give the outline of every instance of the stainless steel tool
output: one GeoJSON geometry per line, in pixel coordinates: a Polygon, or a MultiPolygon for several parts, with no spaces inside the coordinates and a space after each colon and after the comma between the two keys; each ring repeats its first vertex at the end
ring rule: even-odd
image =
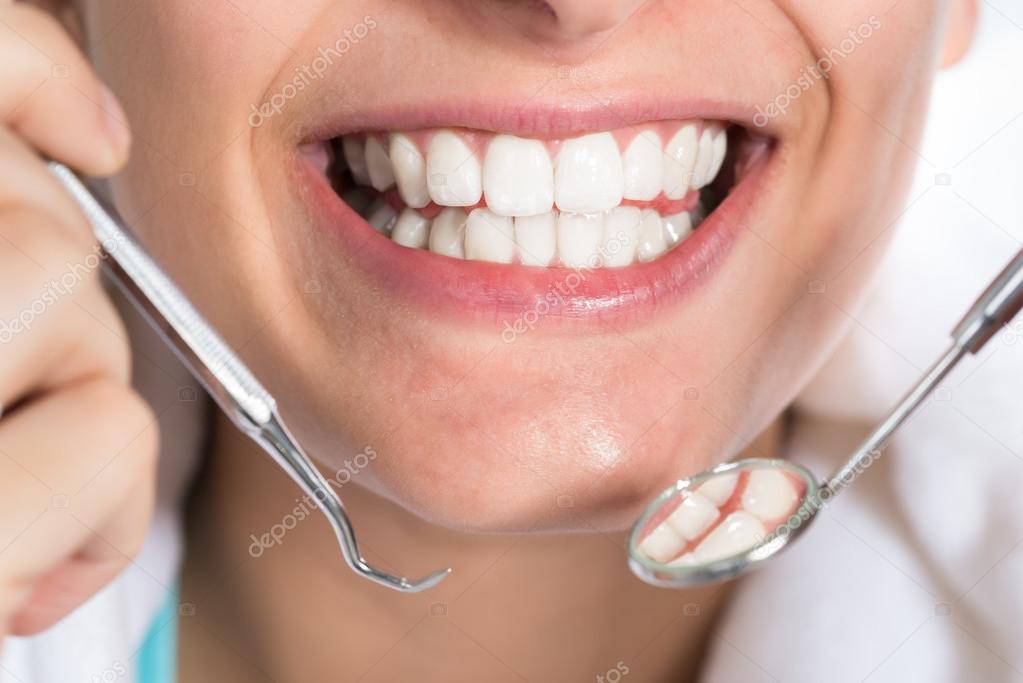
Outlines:
{"type": "Polygon", "coordinates": [[[291,434],[279,415],[275,399],[258,381],[238,357],[124,227],[115,210],[96,197],[76,174],[64,165],[50,161],[47,166],[79,206],[90,223],[103,251],[103,269],[153,326],[236,426],[264,449],[316,504],[330,522],[345,560],[352,570],[368,580],[402,592],[418,592],[436,585],[450,573],[450,569],[439,570],[417,581],[392,575],[371,566],[361,556],[353,527],[340,499],[291,434]]]}

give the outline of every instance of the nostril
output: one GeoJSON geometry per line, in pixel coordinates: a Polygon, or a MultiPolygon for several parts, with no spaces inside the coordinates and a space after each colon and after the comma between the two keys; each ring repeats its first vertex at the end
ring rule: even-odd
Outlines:
{"type": "Polygon", "coordinates": [[[636,0],[551,0],[547,2],[537,2],[536,5],[545,5],[553,15],[562,34],[567,38],[581,38],[615,29],[628,19],[639,7],[642,3],[636,0]]]}
{"type": "Polygon", "coordinates": [[[528,0],[527,5],[533,10],[556,19],[557,13],[547,0],[528,0]]]}

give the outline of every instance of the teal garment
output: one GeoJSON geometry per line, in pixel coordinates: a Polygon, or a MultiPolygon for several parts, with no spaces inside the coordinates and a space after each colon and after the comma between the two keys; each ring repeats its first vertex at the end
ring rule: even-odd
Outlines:
{"type": "Polygon", "coordinates": [[[175,589],[169,593],[154,620],[138,653],[137,660],[137,683],[176,683],[178,596],[175,589]]]}

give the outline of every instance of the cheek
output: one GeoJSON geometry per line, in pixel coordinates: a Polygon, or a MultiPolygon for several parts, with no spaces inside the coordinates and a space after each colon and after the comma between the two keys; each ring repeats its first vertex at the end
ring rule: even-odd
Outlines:
{"type": "MultiPolygon", "coordinates": [[[[257,132],[270,139],[274,131],[253,130],[248,121],[250,110],[276,90],[272,84],[292,54],[287,45],[309,27],[309,12],[287,12],[281,3],[211,3],[177,0],[145,3],[98,2],[88,11],[91,53],[99,71],[124,104],[135,138],[129,167],[111,183],[117,206],[148,248],[227,339],[240,347],[254,338],[268,319],[282,311],[295,295],[293,281],[304,282],[300,274],[286,271],[267,218],[281,207],[266,206],[269,194],[263,192],[252,170],[259,165],[252,152],[257,132]]],[[[269,168],[279,168],[280,159],[271,159],[269,168]]]]}
{"type": "MultiPolygon", "coordinates": [[[[232,111],[243,111],[238,102],[253,99],[265,86],[277,65],[288,55],[285,47],[269,37],[256,19],[245,15],[231,3],[206,3],[186,0],[142,3],[126,12],[120,3],[99,3],[90,14],[89,34],[95,61],[114,83],[117,93],[128,101],[143,100],[128,113],[137,128],[136,115],[152,114],[165,125],[173,119],[189,119],[192,134],[200,134],[220,119],[230,118],[232,111]]],[[[187,136],[176,141],[187,144],[187,136]]]]}

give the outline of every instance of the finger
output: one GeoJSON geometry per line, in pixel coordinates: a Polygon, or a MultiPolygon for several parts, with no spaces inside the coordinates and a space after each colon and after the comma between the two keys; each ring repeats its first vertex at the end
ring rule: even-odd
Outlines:
{"type": "Polygon", "coordinates": [[[118,576],[138,555],[147,532],[155,498],[155,467],[149,467],[129,490],[128,495],[112,513],[104,526],[91,530],[91,536],[73,557],[35,579],[31,588],[22,592],[18,604],[12,609],[9,621],[11,634],[18,636],[32,635],[48,628],[78,607],[118,576]]]}
{"type": "Polygon", "coordinates": [[[73,232],[77,239],[90,243],[94,241],[91,230],[77,206],[61,185],[49,171],[37,153],[26,142],[4,127],[0,125],[0,208],[15,205],[30,205],[53,217],[62,228],[73,232]]]}
{"type": "Polygon", "coordinates": [[[0,84],[0,120],[39,150],[90,175],[105,175],[115,172],[126,158],[130,139],[125,115],[116,100],[99,80],[85,58],[56,20],[37,8],[19,4],[0,4],[0,84]]]}
{"type": "Polygon", "coordinates": [[[54,571],[70,557],[95,567],[121,564],[139,548],[149,510],[126,511],[124,506],[139,505],[148,508],[151,492],[139,498],[136,489],[141,485],[151,489],[158,437],[156,422],[147,404],[117,381],[98,379],[37,398],[0,421],[0,468],[3,491],[0,500],[0,583],[22,589],[54,571]]]}
{"type": "Polygon", "coordinates": [[[32,209],[0,209],[0,406],[11,406],[31,392],[43,392],[87,378],[103,375],[128,382],[130,355],[126,333],[116,311],[102,289],[97,275],[103,261],[93,246],[77,243],[52,225],[52,220],[32,209]]]}

